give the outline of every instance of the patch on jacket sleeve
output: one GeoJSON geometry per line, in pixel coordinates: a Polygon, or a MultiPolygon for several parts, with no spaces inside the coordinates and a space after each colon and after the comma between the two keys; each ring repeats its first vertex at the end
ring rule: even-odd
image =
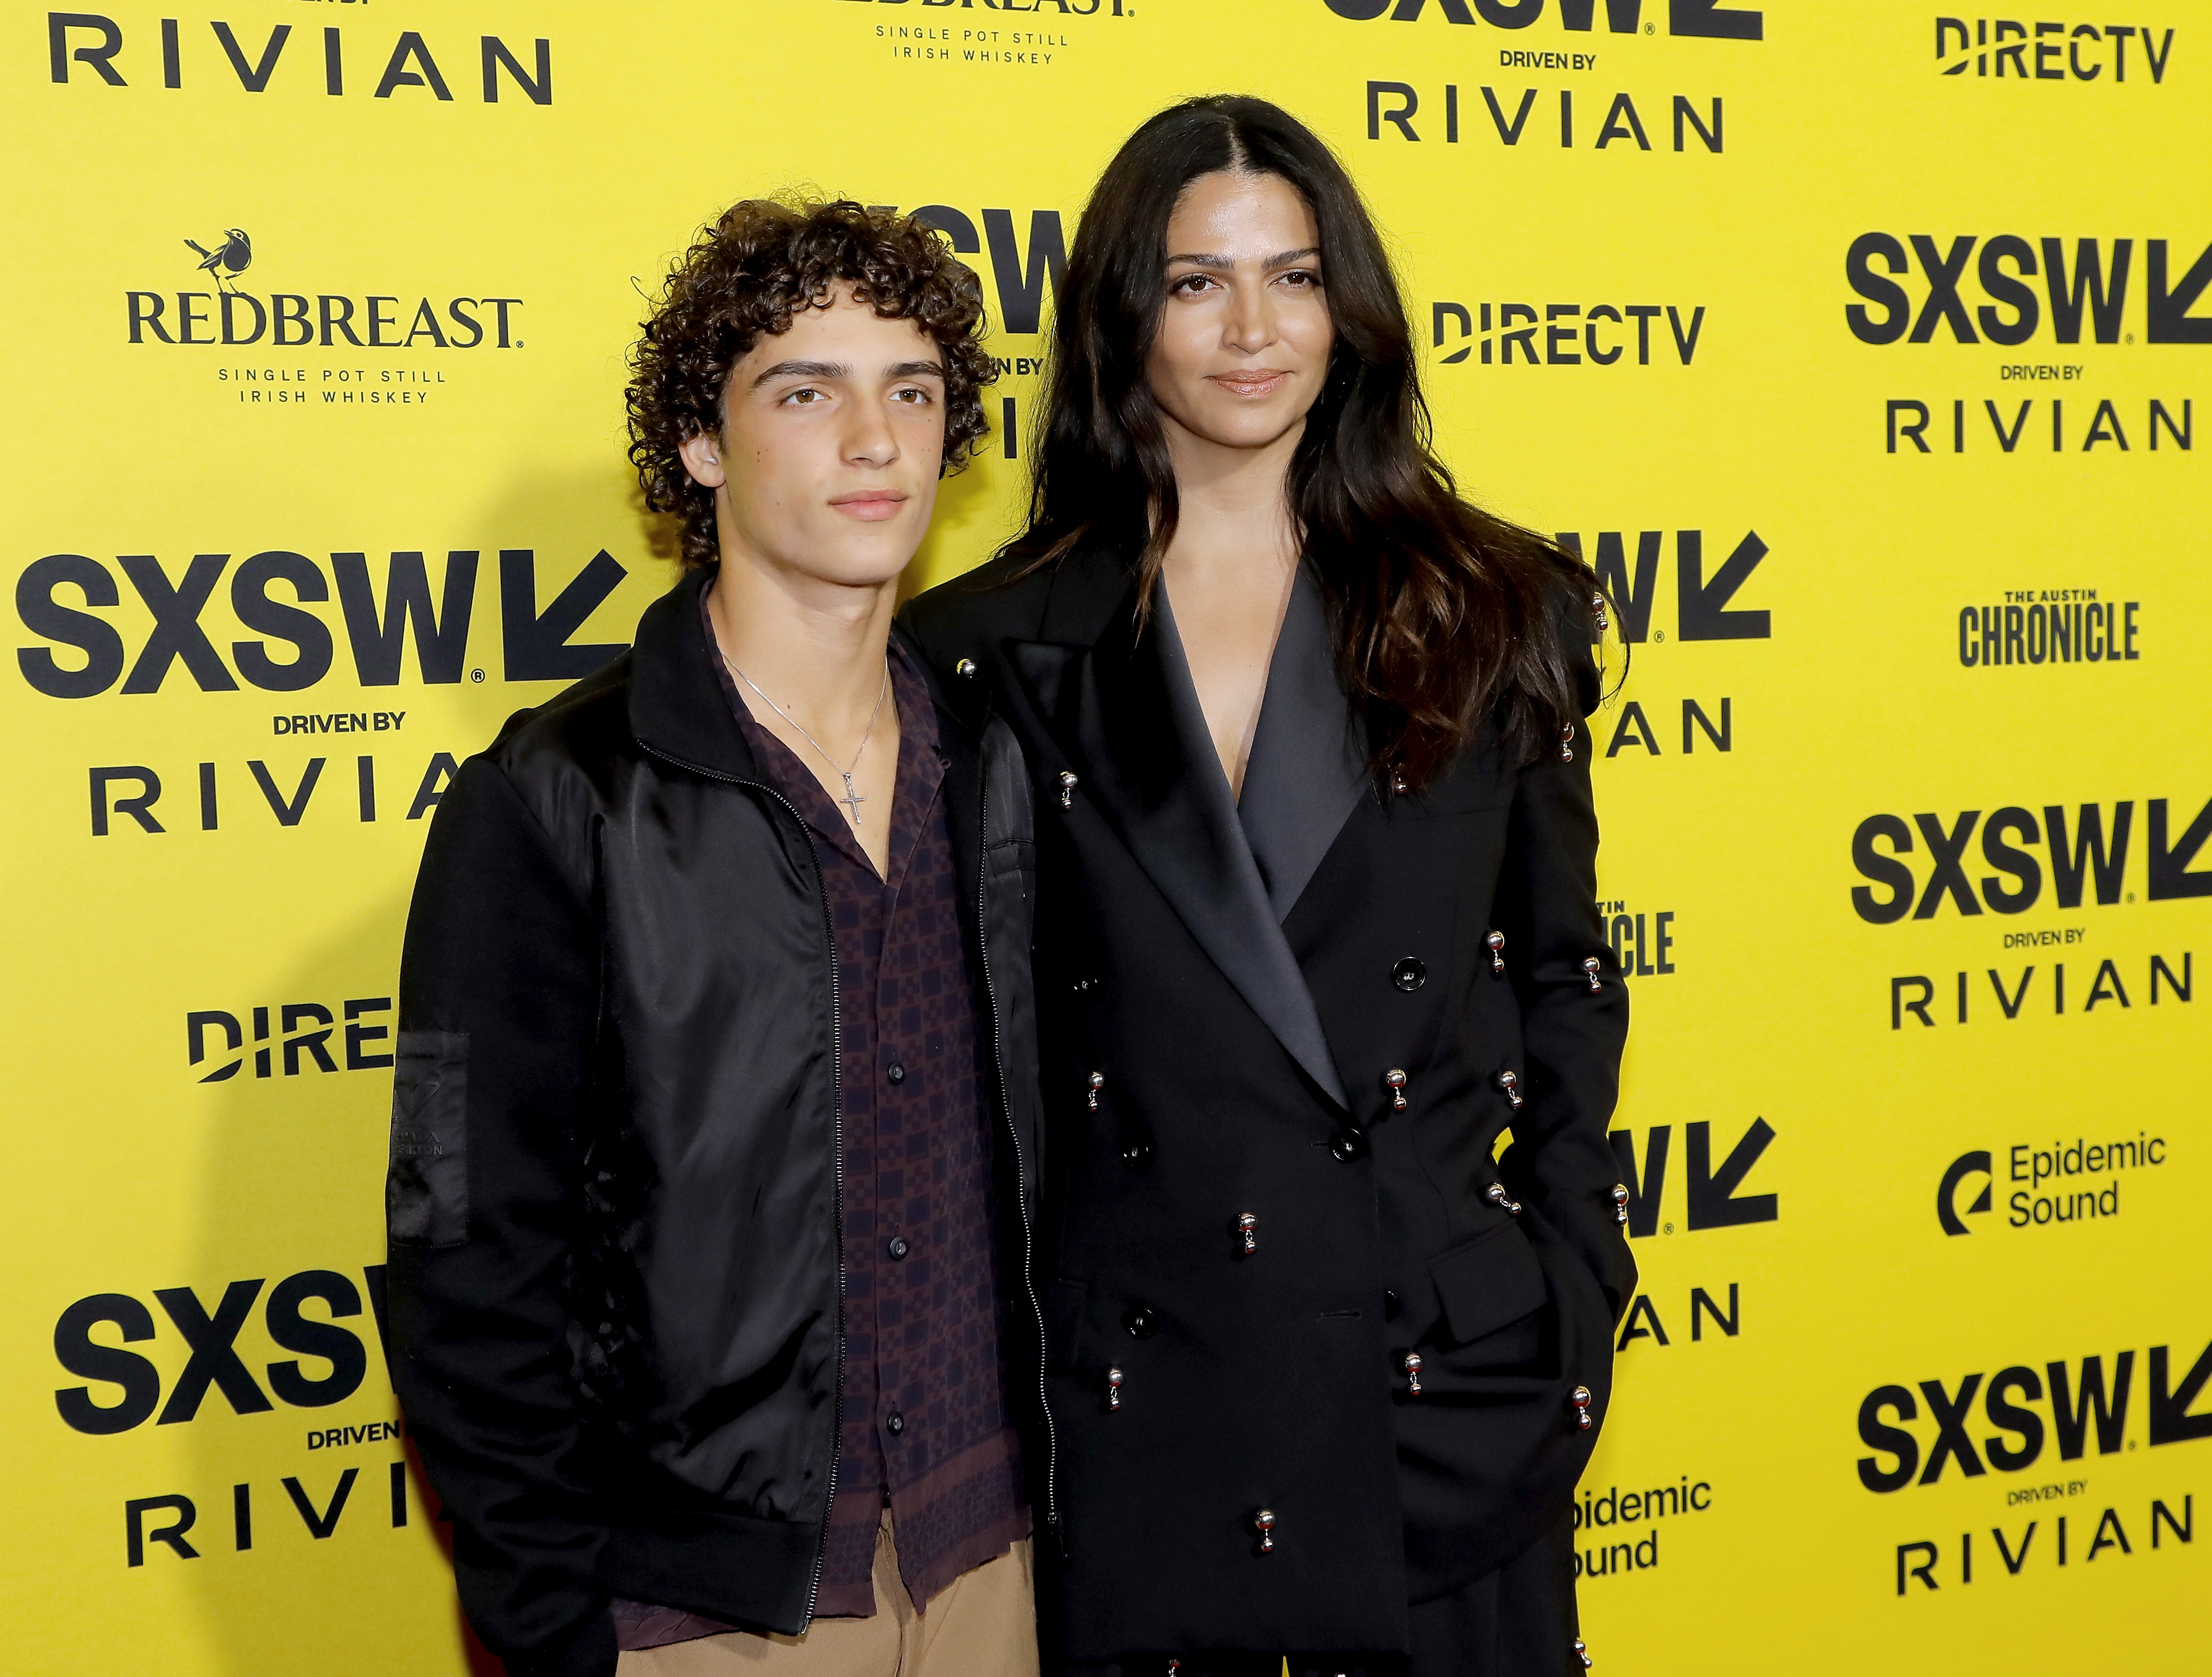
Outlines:
{"type": "Polygon", "coordinates": [[[465,1243],[468,1236],[469,1203],[466,1149],[467,1063],[470,1038],[466,1034],[402,1030],[398,1036],[386,1195],[387,1230],[392,1242],[439,1246],[465,1243]]]}

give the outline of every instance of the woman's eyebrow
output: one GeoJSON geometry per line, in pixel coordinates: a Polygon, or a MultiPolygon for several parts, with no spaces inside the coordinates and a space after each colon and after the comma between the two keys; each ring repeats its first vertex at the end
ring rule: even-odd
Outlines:
{"type": "MultiPolygon", "coordinates": [[[[1234,258],[1207,253],[1176,253],[1166,258],[1169,263],[1187,263],[1200,268],[1226,270],[1235,267],[1234,258]]],[[[1320,248],[1316,246],[1279,252],[1265,258],[1260,264],[1264,267],[1276,267],[1321,255],[1320,248]]]]}

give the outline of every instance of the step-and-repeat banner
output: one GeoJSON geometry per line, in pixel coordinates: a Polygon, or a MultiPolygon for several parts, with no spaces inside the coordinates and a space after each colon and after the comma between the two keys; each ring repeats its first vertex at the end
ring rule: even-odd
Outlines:
{"type": "Polygon", "coordinates": [[[696,227],[738,196],[799,187],[927,211],[983,280],[1001,366],[988,455],[949,486],[920,570],[933,580],[979,561],[1012,529],[1063,252],[1096,171],[1137,121],[1178,95],[1255,91],[1316,124],[1367,191],[1401,264],[1444,453],[1473,494],[1583,552],[1617,598],[1608,662],[1630,672],[1590,734],[1605,824],[1601,904],[1636,994],[1626,1093],[1614,1134],[1644,1282],[1620,1333],[1620,1394],[1577,1507],[1585,1636],[1607,1673],[2090,1671],[2186,1659],[2212,1549],[2212,1329],[2201,1232],[2212,1170],[2212,745],[2202,657],[2212,640],[2212,5],[2036,10],[1681,0],[775,0],[626,9],[564,0],[89,0],[99,10],[13,9],[1,31],[9,653],[0,670],[9,1177],[0,1255],[0,1534],[10,1672],[462,1674],[471,1656],[384,1358],[380,1201],[401,921],[424,831],[459,758],[617,649],[674,571],[622,459],[622,360],[653,285],[696,227]]]}

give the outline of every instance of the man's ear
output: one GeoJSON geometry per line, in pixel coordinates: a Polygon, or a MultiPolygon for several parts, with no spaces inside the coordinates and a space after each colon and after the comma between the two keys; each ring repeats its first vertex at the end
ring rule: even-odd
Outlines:
{"type": "Polygon", "coordinates": [[[719,488],[727,481],[719,438],[710,433],[701,432],[688,438],[679,445],[678,453],[690,476],[696,482],[708,488],[719,488]]]}

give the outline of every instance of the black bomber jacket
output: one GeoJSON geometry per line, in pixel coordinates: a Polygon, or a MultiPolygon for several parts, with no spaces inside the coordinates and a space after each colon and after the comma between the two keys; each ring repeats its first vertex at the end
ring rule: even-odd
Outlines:
{"type": "MultiPolygon", "coordinates": [[[[490,749],[461,765],[429,831],[405,936],[387,1202],[393,1380],[432,1481],[453,1517],[459,1590],[471,1624],[518,1677],[611,1677],[617,1656],[608,1599],[624,1595],[786,1634],[810,1622],[834,1480],[842,1369],[838,1006],[830,927],[811,845],[794,810],[760,777],[708,661],[693,573],[644,613],[634,648],[548,703],[513,719],[490,749]]],[[[1030,969],[1032,796],[1018,746],[974,688],[938,702],[946,790],[998,1127],[1000,1224],[1012,1393],[1041,1420],[1040,1315],[1030,1282],[1039,1113],[1030,969]]]]}

